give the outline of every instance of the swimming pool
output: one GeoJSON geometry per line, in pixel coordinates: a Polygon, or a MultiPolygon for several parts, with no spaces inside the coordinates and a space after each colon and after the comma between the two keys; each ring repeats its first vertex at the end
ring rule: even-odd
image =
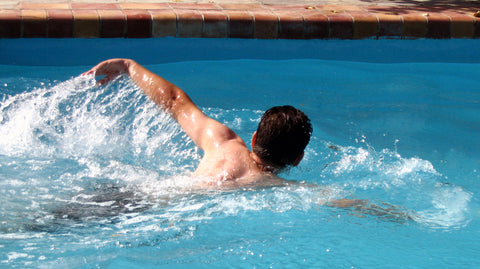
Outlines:
{"type": "Polygon", "coordinates": [[[287,268],[291,267],[350,268],[471,268],[479,266],[480,190],[480,144],[477,139],[480,129],[480,76],[479,41],[473,40],[298,41],[221,40],[217,41],[160,39],[151,42],[116,40],[0,40],[0,216],[0,263],[2,267],[69,268],[213,268],[287,268]],[[77,76],[103,58],[132,57],[187,91],[195,102],[209,115],[224,122],[248,142],[263,111],[274,105],[289,103],[300,108],[313,119],[314,133],[302,164],[281,176],[304,184],[262,189],[192,191],[192,181],[188,176],[199,161],[200,153],[173,122],[126,80],[98,88],[90,78],[77,76]],[[373,214],[321,205],[330,198],[349,198],[366,199],[387,210],[394,205],[394,212],[379,211],[373,214]],[[187,50],[193,43],[201,48],[202,54],[187,50]],[[99,47],[91,51],[85,46],[97,41],[99,47]],[[28,42],[39,42],[34,52],[28,42]],[[323,194],[326,188],[331,192],[328,197],[323,194]]]}

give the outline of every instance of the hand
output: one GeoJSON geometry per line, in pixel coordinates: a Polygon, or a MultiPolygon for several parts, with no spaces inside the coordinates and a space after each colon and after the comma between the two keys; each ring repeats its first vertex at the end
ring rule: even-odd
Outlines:
{"type": "Polygon", "coordinates": [[[94,67],[90,70],[81,75],[88,75],[93,74],[96,76],[100,76],[104,75],[105,77],[101,79],[97,82],[99,85],[103,85],[114,79],[120,75],[127,73],[129,68],[133,61],[126,59],[113,59],[105,61],[100,63],[94,67]]]}

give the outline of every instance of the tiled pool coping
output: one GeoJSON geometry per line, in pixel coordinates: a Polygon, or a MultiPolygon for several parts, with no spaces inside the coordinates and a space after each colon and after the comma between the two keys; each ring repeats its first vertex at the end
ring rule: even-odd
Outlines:
{"type": "Polygon", "coordinates": [[[246,38],[275,39],[352,39],[375,38],[480,38],[480,13],[477,7],[438,7],[385,6],[297,5],[235,4],[202,3],[198,4],[182,3],[34,3],[24,2],[15,7],[0,9],[0,38],[106,38],[125,37],[129,38],[172,37],[246,38]]]}

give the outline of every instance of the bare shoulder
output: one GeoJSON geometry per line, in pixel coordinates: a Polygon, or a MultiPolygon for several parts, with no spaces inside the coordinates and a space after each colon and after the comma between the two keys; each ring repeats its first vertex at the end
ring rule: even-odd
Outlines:
{"type": "Polygon", "coordinates": [[[249,155],[249,150],[243,141],[235,135],[232,135],[229,140],[224,137],[217,137],[213,138],[210,144],[204,148],[204,154],[200,163],[195,171],[195,175],[209,177],[216,180],[231,180],[243,177],[251,173],[252,169],[252,161],[249,155]]]}
{"type": "Polygon", "coordinates": [[[214,120],[210,123],[209,127],[209,131],[211,131],[212,137],[217,143],[230,143],[234,145],[238,143],[245,145],[244,141],[230,128],[223,124],[215,120],[214,120]]]}

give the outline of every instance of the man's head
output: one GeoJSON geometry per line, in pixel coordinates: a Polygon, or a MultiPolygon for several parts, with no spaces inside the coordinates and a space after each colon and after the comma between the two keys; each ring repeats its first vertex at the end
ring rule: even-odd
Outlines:
{"type": "Polygon", "coordinates": [[[257,130],[252,141],[253,151],[262,161],[266,165],[278,171],[288,166],[295,166],[299,163],[303,156],[304,150],[309,142],[312,131],[312,127],[309,118],[301,111],[291,106],[276,106],[266,111],[262,117],[257,130]]]}

